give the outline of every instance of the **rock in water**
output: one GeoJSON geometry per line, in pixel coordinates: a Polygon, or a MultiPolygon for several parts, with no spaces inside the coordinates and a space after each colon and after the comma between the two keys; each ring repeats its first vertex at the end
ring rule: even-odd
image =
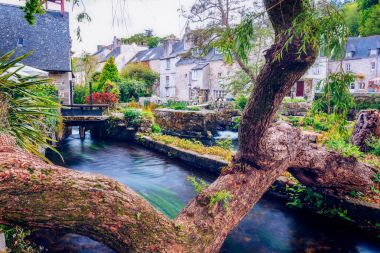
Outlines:
{"type": "Polygon", "coordinates": [[[362,110],[359,114],[353,133],[349,141],[354,145],[358,146],[362,152],[368,152],[371,148],[367,145],[367,141],[371,139],[374,136],[380,138],[380,112],[376,110],[362,110]]]}

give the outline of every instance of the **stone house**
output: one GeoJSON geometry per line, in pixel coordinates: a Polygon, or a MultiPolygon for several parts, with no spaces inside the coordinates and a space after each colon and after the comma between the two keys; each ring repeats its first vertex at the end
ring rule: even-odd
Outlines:
{"type": "Polygon", "coordinates": [[[352,93],[367,93],[380,92],[380,66],[379,68],[380,60],[380,35],[373,35],[375,36],[363,37],[353,37],[348,39],[345,58],[341,61],[330,61],[328,64],[328,69],[329,73],[333,73],[339,71],[342,65],[344,72],[351,72],[356,75],[356,80],[349,86],[352,93]]]}
{"type": "Polygon", "coordinates": [[[101,71],[106,62],[110,57],[114,57],[116,65],[119,71],[139,52],[148,48],[145,46],[139,46],[135,44],[126,45],[121,43],[121,39],[119,39],[115,36],[111,45],[104,46],[100,45],[97,46],[97,51],[92,56],[96,57],[98,62],[97,67],[97,71],[101,71]]]}
{"type": "Polygon", "coordinates": [[[320,91],[321,87],[321,82],[326,79],[328,72],[328,61],[327,57],[323,56],[319,56],[316,60],[312,67],[311,66],[301,79],[295,83],[291,90],[290,94],[288,94],[288,97],[297,98],[305,98],[309,102],[313,101],[315,96],[315,92],[320,91]]]}
{"type": "Polygon", "coordinates": [[[69,14],[65,12],[47,10],[45,15],[36,16],[36,24],[33,26],[27,23],[24,17],[24,13],[19,6],[6,4],[0,4],[0,52],[5,53],[15,49],[15,56],[20,56],[30,52],[34,52],[30,56],[22,60],[22,64],[48,72],[50,77],[57,86],[60,99],[62,103],[67,104],[71,102],[70,87],[70,81],[72,80],[71,57],[71,42],[69,22],[69,14]]]}

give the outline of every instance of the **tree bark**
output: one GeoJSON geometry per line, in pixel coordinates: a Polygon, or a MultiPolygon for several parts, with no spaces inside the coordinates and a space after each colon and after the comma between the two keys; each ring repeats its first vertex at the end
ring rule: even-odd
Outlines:
{"type": "Polygon", "coordinates": [[[219,250],[227,234],[239,223],[277,178],[288,169],[304,184],[317,187],[340,194],[356,189],[364,193],[369,193],[374,173],[370,167],[361,164],[352,158],[346,158],[309,143],[300,131],[283,123],[273,124],[273,118],[287,92],[313,63],[316,57],[316,50],[308,45],[306,54],[298,54],[301,44],[301,38],[294,38],[280,60],[276,60],[278,53],[284,46],[288,38],[287,31],[295,17],[304,11],[301,0],[265,0],[264,3],[276,33],[275,43],[266,53],[266,62],[256,81],[255,86],[243,115],[239,135],[239,150],[231,165],[226,168],[218,179],[189,203],[173,222],[167,219],[126,186],[104,176],[81,173],[55,166],[45,164],[34,156],[16,148],[15,143],[8,138],[0,138],[0,223],[25,225],[33,227],[67,229],[90,237],[103,242],[119,252],[215,252],[219,250]],[[214,203],[210,200],[225,195],[214,203]]]}
{"type": "Polygon", "coordinates": [[[349,141],[354,145],[358,146],[362,152],[368,152],[371,148],[368,146],[367,141],[370,141],[372,137],[379,138],[380,136],[380,112],[376,110],[362,110],[359,115],[352,135],[349,141]]]}

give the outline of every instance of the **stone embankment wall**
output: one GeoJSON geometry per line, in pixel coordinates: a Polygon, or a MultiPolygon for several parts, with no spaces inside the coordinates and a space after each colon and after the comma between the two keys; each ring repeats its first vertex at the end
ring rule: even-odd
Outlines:
{"type": "Polygon", "coordinates": [[[211,138],[217,131],[224,130],[230,130],[234,126],[233,119],[238,116],[240,116],[240,112],[237,110],[223,110],[219,111],[213,110],[189,111],[166,109],[158,109],[154,112],[156,123],[160,125],[163,133],[165,134],[187,138],[193,138],[204,139],[211,138]]]}
{"type": "Polygon", "coordinates": [[[280,111],[279,111],[281,115],[288,116],[305,116],[307,113],[311,108],[311,104],[306,102],[292,102],[288,103],[283,103],[281,106],[280,111]]]}

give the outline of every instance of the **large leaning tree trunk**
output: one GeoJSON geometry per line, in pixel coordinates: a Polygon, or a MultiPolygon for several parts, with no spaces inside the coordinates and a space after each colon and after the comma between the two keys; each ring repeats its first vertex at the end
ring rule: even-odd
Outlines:
{"type": "Polygon", "coordinates": [[[314,62],[316,55],[315,49],[307,46],[307,54],[297,57],[301,44],[299,38],[295,38],[279,61],[274,60],[287,39],[286,32],[295,18],[304,11],[301,0],[265,0],[264,3],[276,33],[275,44],[266,52],[266,62],[256,81],[255,86],[243,115],[239,136],[240,141],[239,150],[233,161],[217,180],[192,200],[181,212],[175,220],[170,220],[158,212],[139,196],[127,187],[107,177],[82,173],[46,164],[35,157],[17,148],[11,138],[7,137],[0,138],[0,223],[17,224],[41,228],[64,229],[82,234],[103,242],[119,252],[217,252],[228,234],[244,217],[278,177],[287,170],[304,184],[338,194],[348,193],[353,189],[369,194],[374,173],[371,168],[351,158],[345,158],[338,154],[312,144],[297,130],[284,123],[273,123],[274,116],[283,98],[293,85],[307,70],[314,62]]]}

